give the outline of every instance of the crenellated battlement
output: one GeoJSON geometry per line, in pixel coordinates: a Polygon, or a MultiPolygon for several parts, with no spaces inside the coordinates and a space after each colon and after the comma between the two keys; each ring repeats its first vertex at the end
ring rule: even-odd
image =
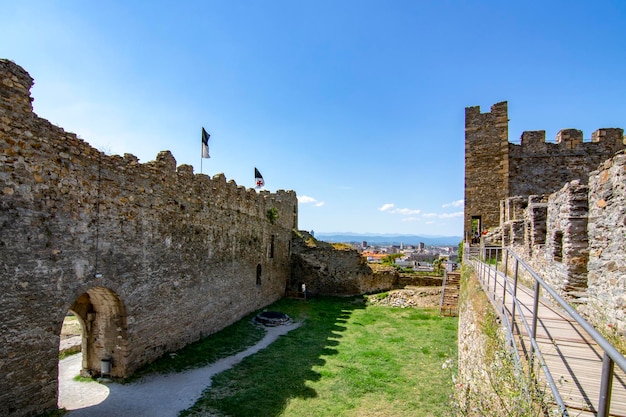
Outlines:
{"type": "Polygon", "coordinates": [[[532,131],[524,131],[520,138],[520,145],[522,152],[527,151],[538,153],[542,152],[553,154],[560,151],[566,153],[572,150],[578,150],[583,151],[588,150],[592,152],[595,151],[594,146],[604,145],[608,150],[615,149],[614,153],[624,147],[624,131],[620,128],[602,128],[593,132],[591,141],[586,143],[583,139],[583,131],[575,129],[563,129],[558,132],[553,142],[546,142],[546,134],[544,130],[532,131]]]}
{"type": "Polygon", "coordinates": [[[481,113],[479,106],[466,107],[465,132],[465,236],[474,235],[478,218],[481,230],[499,226],[499,211],[497,201],[503,200],[511,196],[526,196],[534,194],[549,194],[559,189],[566,183],[573,180],[587,181],[588,174],[604,161],[625,148],[624,130],[620,128],[602,128],[595,131],[592,135],[591,141],[583,141],[583,131],[576,129],[563,129],[558,132],[554,142],[547,142],[545,130],[527,131],[522,133],[519,144],[508,142],[508,111],[507,102],[495,103],[489,112],[481,113]]]}
{"type": "Polygon", "coordinates": [[[0,60],[0,279],[0,322],[6,331],[0,332],[0,343],[6,353],[0,383],[0,410],[16,416],[36,415],[57,407],[58,381],[56,376],[61,326],[69,310],[84,321],[82,372],[100,372],[101,359],[110,359],[112,377],[125,377],[148,362],[219,330],[282,297],[291,274],[291,235],[297,224],[297,200],[295,191],[260,192],[239,185],[222,174],[212,176],[197,174],[189,164],[178,165],[171,151],[160,151],[153,160],[142,164],[134,154],[106,155],[71,133],[34,114],[29,90],[33,81],[26,71],[11,61],[0,60]]]}
{"type": "MultiPolygon", "coordinates": [[[[180,194],[180,198],[192,203],[200,208],[210,206],[240,211],[263,218],[271,205],[279,210],[279,219],[284,219],[290,228],[296,223],[292,218],[297,200],[295,192],[280,190],[273,194],[265,190],[258,192],[254,189],[237,185],[234,180],[226,180],[225,174],[216,174],[212,178],[204,174],[194,174],[193,166],[184,164],[179,166],[170,151],[160,151],[152,162],[141,163],[133,154],[115,155],[106,155],[75,135],[51,124],[47,120],[33,117],[29,87],[33,86],[33,80],[28,73],[12,61],[0,60],[1,99],[0,114],[0,130],[3,140],[0,146],[0,160],[8,166],[27,159],[31,162],[37,161],[38,176],[43,183],[59,180],[68,174],[88,173],[94,181],[98,169],[100,182],[124,184],[124,194],[153,194],[162,190],[180,194]],[[54,166],[60,166],[58,174],[54,166]]],[[[19,186],[11,192],[19,193],[19,186]]]]}
{"type": "Polygon", "coordinates": [[[467,107],[465,110],[465,128],[466,132],[479,130],[491,127],[508,126],[508,102],[505,101],[492,105],[489,112],[481,112],[480,106],[467,107]]]}

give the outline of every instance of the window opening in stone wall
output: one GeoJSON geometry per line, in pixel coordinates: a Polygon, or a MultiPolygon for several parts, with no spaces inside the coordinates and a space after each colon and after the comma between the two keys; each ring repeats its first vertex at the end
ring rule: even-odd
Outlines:
{"type": "Polygon", "coordinates": [[[275,235],[271,235],[270,249],[269,254],[269,258],[273,258],[274,256],[274,251],[275,239],[275,235]]]}
{"type": "Polygon", "coordinates": [[[556,231],[554,237],[554,246],[553,259],[558,262],[562,262],[563,256],[563,238],[564,240],[563,232],[559,231],[556,231]]]}
{"type": "Polygon", "coordinates": [[[262,268],[260,264],[258,264],[256,270],[256,285],[260,286],[261,284],[261,280],[262,268]]]}
{"type": "Polygon", "coordinates": [[[472,216],[471,219],[471,238],[472,243],[477,244],[475,243],[480,243],[481,223],[481,216],[472,216]]]}
{"type": "Polygon", "coordinates": [[[531,223],[529,220],[525,220],[524,225],[524,241],[527,252],[528,250],[529,256],[532,256],[532,243],[530,237],[532,232],[532,228],[531,223]]]}

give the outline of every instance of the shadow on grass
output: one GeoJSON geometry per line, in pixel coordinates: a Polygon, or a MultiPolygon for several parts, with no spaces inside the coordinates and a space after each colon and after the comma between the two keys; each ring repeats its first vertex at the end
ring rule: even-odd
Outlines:
{"type": "Polygon", "coordinates": [[[344,299],[319,297],[306,301],[284,299],[266,308],[283,312],[291,316],[294,320],[304,322],[300,327],[281,337],[267,348],[245,359],[235,367],[214,377],[211,389],[206,391],[201,399],[190,409],[182,412],[179,416],[194,416],[203,415],[207,412],[216,412],[234,417],[243,416],[259,416],[270,417],[280,415],[291,398],[314,398],[318,394],[307,385],[307,381],[318,381],[321,376],[313,368],[325,364],[323,357],[337,354],[336,347],[346,328],[344,324],[355,309],[365,308],[364,298],[354,298],[344,299]]]}

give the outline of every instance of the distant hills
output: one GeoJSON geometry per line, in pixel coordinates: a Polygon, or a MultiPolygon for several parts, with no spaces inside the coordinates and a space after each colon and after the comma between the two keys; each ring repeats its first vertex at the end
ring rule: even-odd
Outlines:
{"type": "Polygon", "coordinates": [[[417,245],[422,241],[425,245],[438,246],[456,246],[462,241],[462,236],[429,236],[407,235],[375,234],[338,233],[315,233],[315,238],[327,242],[337,242],[341,243],[358,242],[366,241],[370,245],[397,245],[401,244],[408,245],[417,245]]]}

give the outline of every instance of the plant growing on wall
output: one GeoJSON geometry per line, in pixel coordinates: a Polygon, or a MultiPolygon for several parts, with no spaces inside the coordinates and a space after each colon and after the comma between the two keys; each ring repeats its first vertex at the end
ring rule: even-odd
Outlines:
{"type": "Polygon", "coordinates": [[[277,208],[269,208],[267,212],[267,217],[271,224],[274,224],[276,220],[277,220],[279,216],[277,208]]]}

